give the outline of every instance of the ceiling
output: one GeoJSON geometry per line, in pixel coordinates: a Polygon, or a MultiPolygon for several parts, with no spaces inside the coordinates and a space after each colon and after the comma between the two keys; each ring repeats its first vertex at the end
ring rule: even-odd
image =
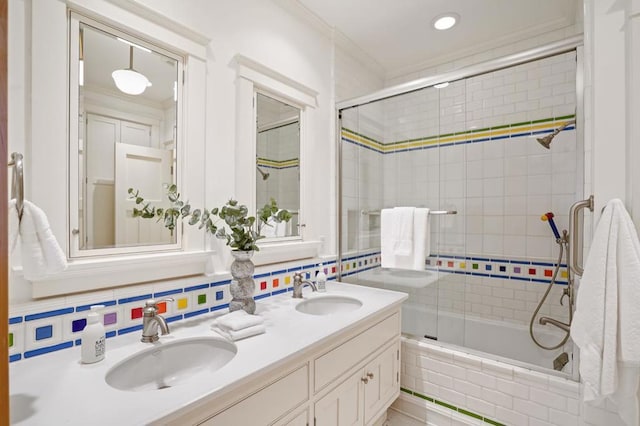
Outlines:
{"type": "Polygon", "coordinates": [[[401,74],[445,62],[517,41],[524,40],[575,24],[577,12],[582,2],[578,0],[297,0],[305,7],[331,27],[336,28],[379,64],[387,77],[401,74]],[[456,12],[461,18],[455,27],[446,31],[435,30],[432,25],[433,18],[447,12],[456,12]]]}

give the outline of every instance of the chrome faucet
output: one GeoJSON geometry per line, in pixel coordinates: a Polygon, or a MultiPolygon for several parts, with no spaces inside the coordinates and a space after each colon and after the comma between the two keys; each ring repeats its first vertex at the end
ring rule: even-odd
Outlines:
{"type": "Polygon", "coordinates": [[[317,289],[316,285],[312,282],[307,280],[303,281],[302,278],[302,273],[298,272],[294,274],[293,289],[293,298],[302,298],[302,289],[305,285],[309,285],[314,293],[317,289]]]}
{"type": "Polygon", "coordinates": [[[552,318],[546,317],[541,317],[538,322],[542,325],[550,324],[555,326],[565,331],[565,332],[569,332],[570,330],[571,325],[557,320],[552,318]]]}
{"type": "Polygon", "coordinates": [[[150,299],[145,302],[145,306],[143,312],[143,328],[141,342],[148,343],[152,343],[159,340],[158,332],[158,328],[160,328],[161,334],[165,335],[170,333],[169,327],[164,317],[158,314],[158,308],[157,304],[161,302],[174,302],[173,297],[160,300],[150,299]]]}

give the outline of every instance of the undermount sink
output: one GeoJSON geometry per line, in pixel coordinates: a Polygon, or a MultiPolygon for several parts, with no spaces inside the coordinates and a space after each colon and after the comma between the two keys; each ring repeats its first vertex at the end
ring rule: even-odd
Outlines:
{"type": "Polygon", "coordinates": [[[112,367],[106,374],[105,381],[113,388],[126,391],[147,391],[164,389],[189,382],[192,378],[198,378],[217,371],[230,361],[237,354],[237,348],[235,344],[215,337],[203,336],[155,344],[125,359],[112,367]]]}
{"type": "Polygon", "coordinates": [[[305,314],[318,315],[324,315],[348,312],[358,309],[362,306],[362,301],[350,297],[335,295],[330,296],[320,296],[305,300],[296,306],[296,310],[305,314]]]}

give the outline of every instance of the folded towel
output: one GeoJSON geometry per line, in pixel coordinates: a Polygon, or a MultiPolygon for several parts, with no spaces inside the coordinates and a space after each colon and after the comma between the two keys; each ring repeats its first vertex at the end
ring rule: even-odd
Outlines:
{"type": "Polygon", "coordinates": [[[229,313],[215,319],[213,325],[225,330],[237,331],[254,326],[264,324],[264,318],[256,315],[252,315],[241,309],[229,313]]]}
{"type": "Polygon", "coordinates": [[[392,234],[395,241],[393,247],[395,255],[404,256],[410,256],[413,249],[414,229],[414,214],[415,208],[411,207],[394,207],[391,219],[392,234]]]}
{"type": "Polygon", "coordinates": [[[395,209],[383,209],[381,213],[381,267],[386,268],[408,269],[421,271],[424,270],[426,257],[430,254],[430,239],[429,208],[415,208],[413,215],[413,234],[411,249],[408,255],[398,255],[395,250],[394,221],[395,209]]]}
{"type": "Polygon", "coordinates": [[[235,341],[261,334],[266,332],[265,324],[259,324],[239,330],[235,331],[236,330],[224,329],[214,325],[210,326],[212,330],[229,339],[235,341]]]}
{"type": "Polygon", "coordinates": [[[577,295],[576,311],[571,325],[571,337],[580,349],[580,373],[584,388],[584,401],[600,401],[609,397],[618,407],[620,417],[629,425],[637,426],[639,422],[637,390],[640,379],[640,276],[640,245],[634,225],[621,200],[611,200],[605,208],[596,229],[577,295]]]}
{"type": "Polygon", "coordinates": [[[21,248],[21,258],[24,277],[28,280],[40,279],[49,274],[61,272],[67,268],[66,256],[60,247],[51,230],[45,213],[31,202],[24,200],[22,218],[20,222],[19,229],[21,248]]]}

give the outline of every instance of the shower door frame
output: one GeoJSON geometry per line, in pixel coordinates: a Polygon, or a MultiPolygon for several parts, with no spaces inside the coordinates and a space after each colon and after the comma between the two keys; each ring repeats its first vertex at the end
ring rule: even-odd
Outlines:
{"type": "MultiPolygon", "coordinates": [[[[582,167],[578,167],[579,173],[577,184],[582,185],[582,192],[584,193],[584,134],[584,42],[582,34],[520,52],[486,61],[456,70],[438,75],[419,79],[387,88],[362,96],[336,103],[336,150],[337,172],[336,176],[337,200],[337,234],[336,280],[341,282],[342,274],[343,240],[342,236],[343,226],[342,210],[343,204],[342,178],[343,174],[342,165],[343,156],[342,149],[342,111],[427,88],[442,83],[464,79],[539,60],[549,57],[569,52],[576,51],[576,137],[578,141],[583,141],[582,148],[582,167]]],[[[574,380],[579,380],[579,373],[575,363],[570,377],[574,380]]]]}

